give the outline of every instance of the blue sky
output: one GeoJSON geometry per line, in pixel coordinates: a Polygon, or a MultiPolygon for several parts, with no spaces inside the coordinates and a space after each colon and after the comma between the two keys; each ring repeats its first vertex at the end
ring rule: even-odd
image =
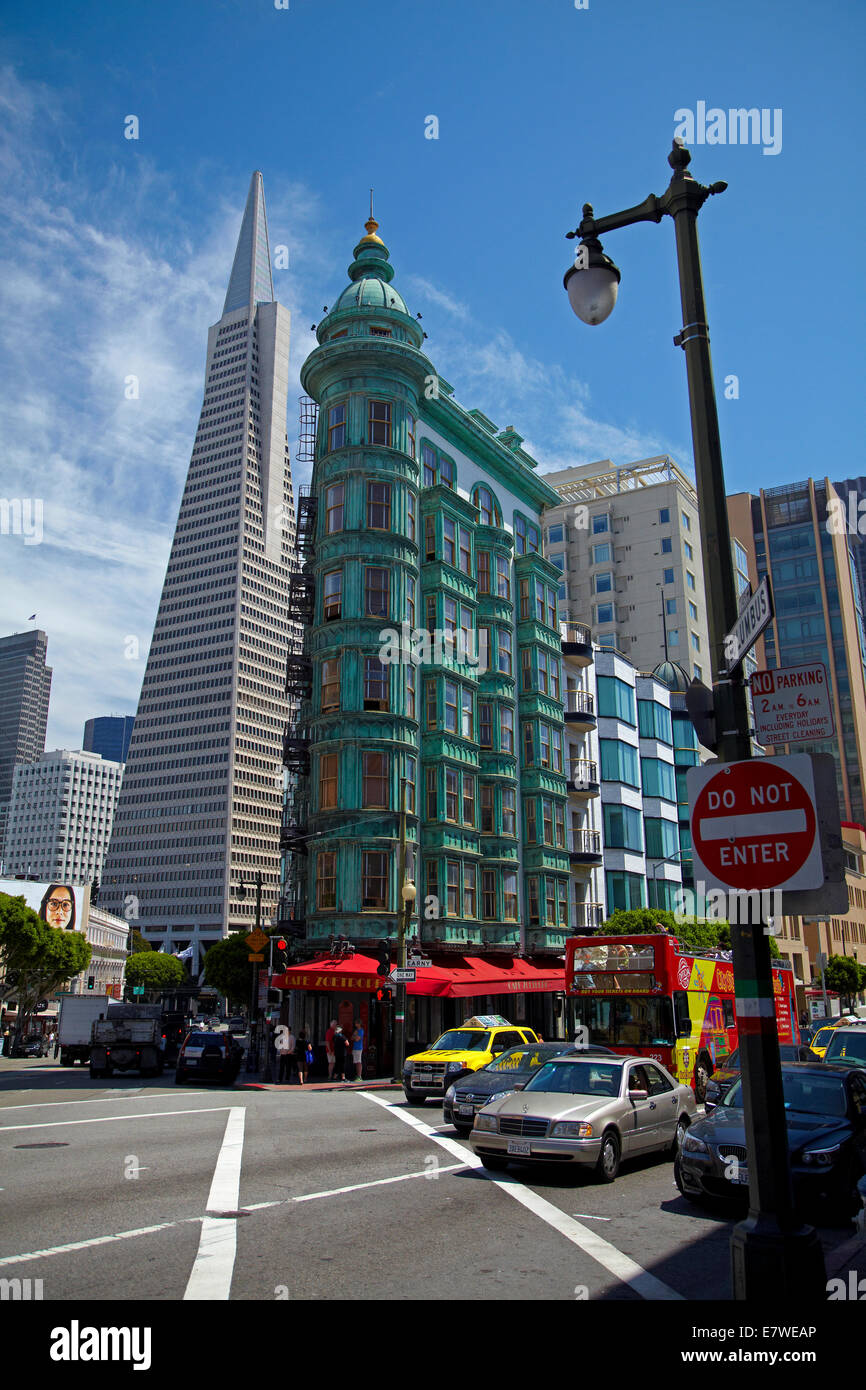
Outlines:
{"type": "Polygon", "coordinates": [[[624,229],[604,241],[623,273],[618,306],[605,325],[588,329],[571,314],[562,283],[583,201],[604,215],[664,191],[677,109],[752,107],[782,112],[780,152],[733,143],[693,145],[692,171],[700,181],[730,184],[700,215],[702,255],[729,492],[813,476],[862,474],[862,69],[866,12],[853,3],[770,0],[686,6],[667,0],[593,0],[581,11],[570,0],[291,0],[284,11],[269,0],[138,0],[137,4],[43,2],[8,15],[0,52],[0,259],[0,497],[43,498],[43,542],[0,534],[0,633],[22,630],[35,610],[55,669],[47,747],[79,745],[87,716],[134,711],[201,399],[207,326],[219,317],[251,170],[263,169],[272,245],[289,245],[290,268],[274,271],[278,297],[293,313],[292,362],[297,369],[315,341],[309,329],[339,292],[375,186],[375,212],[410,309],[423,312],[429,354],[462,403],[520,431],[543,471],[606,457],[622,464],[663,451],[692,465],[684,357],[671,340],[681,326],[672,221],[624,229]],[[124,400],[126,375],[140,377],[140,400],[124,400]],[[140,139],[124,140],[124,118],[138,115],[140,139]],[[739,399],[724,400],[726,376],[738,377],[739,399]],[[439,139],[425,139],[426,117],[438,117],[439,139]]]}

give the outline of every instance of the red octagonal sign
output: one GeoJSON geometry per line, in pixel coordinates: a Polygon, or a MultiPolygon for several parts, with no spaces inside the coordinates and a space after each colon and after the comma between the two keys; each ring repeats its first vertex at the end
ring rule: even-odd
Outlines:
{"type": "Polygon", "coordinates": [[[722,765],[715,763],[690,769],[687,777],[696,885],[702,878],[706,886],[745,890],[798,890],[822,886],[824,879],[811,759],[805,754],[777,758],[765,757],[722,765]]]}

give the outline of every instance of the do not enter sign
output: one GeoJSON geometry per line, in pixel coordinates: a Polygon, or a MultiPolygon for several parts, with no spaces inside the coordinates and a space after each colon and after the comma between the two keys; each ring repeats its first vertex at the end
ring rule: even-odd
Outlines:
{"type": "Polygon", "coordinates": [[[696,884],[702,878],[706,886],[725,889],[797,891],[821,886],[825,880],[816,814],[814,781],[810,757],[802,754],[779,758],[761,758],[721,765],[711,764],[690,769],[687,779],[696,884]]]}

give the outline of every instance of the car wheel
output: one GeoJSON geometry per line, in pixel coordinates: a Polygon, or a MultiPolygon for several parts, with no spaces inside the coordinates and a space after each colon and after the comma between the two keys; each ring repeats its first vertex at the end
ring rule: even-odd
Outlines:
{"type": "Polygon", "coordinates": [[[670,1155],[676,1158],[680,1152],[685,1134],[689,1126],[689,1121],[685,1116],[681,1116],[677,1124],[674,1137],[669,1151],[670,1155]]]}
{"type": "Polygon", "coordinates": [[[427,1098],[426,1094],[422,1093],[417,1093],[404,1087],[404,1091],[407,1101],[411,1104],[424,1105],[427,1098]]]}
{"type": "Polygon", "coordinates": [[[694,1076],[694,1091],[696,1100],[700,1103],[703,1103],[706,1097],[707,1084],[710,1076],[710,1072],[705,1061],[702,1059],[696,1064],[694,1076]]]}
{"type": "Polygon", "coordinates": [[[598,1180],[604,1182],[613,1182],[618,1174],[621,1156],[620,1142],[615,1131],[607,1130],[602,1137],[601,1149],[595,1170],[598,1180]]]}
{"type": "Polygon", "coordinates": [[[453,1126],[458,1136],[465,1137],[472,1133],[472,1126],[453,1124],[453,1126]]]}
{"type": "Polygon", "coordinates": [[[486,1170],[495,1171],[501,1171],[506,1169],[508,1165],[508,1159],[482,1154],[480,1157],[482,1165],[486,1170]]]}

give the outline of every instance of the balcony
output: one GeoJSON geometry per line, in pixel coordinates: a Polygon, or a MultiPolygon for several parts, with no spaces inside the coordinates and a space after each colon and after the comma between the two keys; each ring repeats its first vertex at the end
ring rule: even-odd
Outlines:
{"type": "Polygon", "coordinates": [[[594,696],[588,692],[578,689],[570,689],[565,691],[564,702],[564,716],[567,724],[577,729],[589,730],[595,728],[597,723],[594,707],[594,696]]]}
{"type": "Polygon", "coordinates": [[[582,759],[569,759],[569,790],[571,794],[585,798],[599,795],[600,787],[598,777],[598,766],[595,761],[582,759]]]}
{"type": "Polygon", "coordinates": [[[561,644],[563,657],[578,666],[586,666],[592,662],[592,639],[591,630],[587,625],[573,622],[560,622],[560,629],[561,644]]]}
{"type": "Polygon", "coordinates": [[[572,865],[587,865],[591,866],[600,865],[603,859],[601,836],[600,831],[588,829],[572,831],[573,846],[570,852],[570,858],[572,865]]]}
{"type": "Polygon", "coordinates": [[[299,800],[295,800],[290,795],[287,799],[282,812],[280,831],[280,852],[295,854],[307,854],[308,830],[306,819],[306,805],[299,800]]]}
{"type": "Polygon", "coordinates": [[[572,921],[574,930],[579,933],[596,930],[602,927],[604,920],[604,907],[602,903],[586,902],[574,904],[572,921]]]}

